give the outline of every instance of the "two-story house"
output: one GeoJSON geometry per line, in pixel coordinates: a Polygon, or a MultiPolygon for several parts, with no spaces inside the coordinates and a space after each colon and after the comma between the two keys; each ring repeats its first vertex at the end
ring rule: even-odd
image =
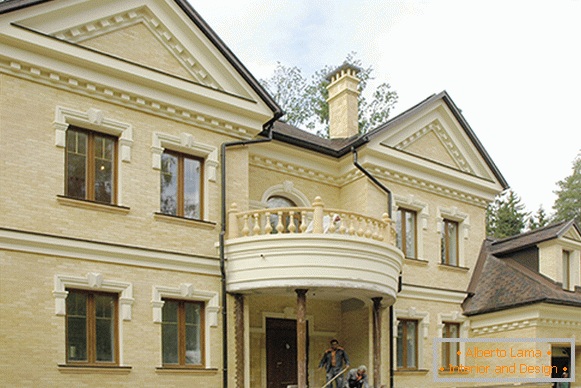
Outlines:
{"type": "MultiPolygon", "coordinates": [[[[278,120],[282,110],[186,0],[8,0],[0,3],[0,323],[2,380],[6,386],[92,386],[159,387],[165,386],[252,387],[323,386],[326,374],[317,365],[333,337],[347,350],[352,366],[367,365],[373,386],[432,387],[432,339],[440,337],[467,337],[479,333],[482,311],[474,307],[485,265],[477,261],[485,235],[485,208],[508,185],[446,91],[430,97],[367,134],[357,135],[357,68],[345,64],[329,75],[330,139],[323,139],[278,120]]],[[[578,253],[571,254],[570,288],[579,283],[578,253]]],[[[552,262],[540,260],[541,273],[550,275],[552,262]]],[[[452,362],[452,347],[440,355],[452,362]]]]}

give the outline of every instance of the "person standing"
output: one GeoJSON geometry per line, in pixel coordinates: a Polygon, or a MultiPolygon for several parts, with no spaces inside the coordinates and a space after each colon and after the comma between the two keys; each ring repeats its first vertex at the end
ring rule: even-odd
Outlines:
{"type": "MultiPolygon", "coordinates": [[[[323,356],[319,365],[319,370],[325,367],[326,371],[326,381],[328,382],[336,376],[345,368],[349,368],[349,359],[344,349],[338,345],[338,341],[334,339],[330,341],[331,348],[327,350],[323,356]],[[346,367],[342,367],[344,363],[346,367]]],[[[334,380],[335,386],[337,388],[343,388],[343,376],[341,375],[334,380]]],[[[332,382],[329,386],[330,387],[334,386],[332,382]]]]}
{"type": "Polygon", "coordinates": [[[345,380],[345,388],[369,388],[368,378],[367,373],[367,369],[363,364],[356,370],[350,370],[345,380]]]}

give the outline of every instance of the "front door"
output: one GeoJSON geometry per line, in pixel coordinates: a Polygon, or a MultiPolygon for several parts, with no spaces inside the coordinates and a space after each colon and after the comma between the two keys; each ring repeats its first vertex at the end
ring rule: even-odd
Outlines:
{"type": "Polygon", "coordinates": [[[267,368],[267,388],[287,388],[288,385],[296,385],[298,381],[297,376],[297,343],[296,320],[267,318],[266,323],[266,346],[267,368]]]}

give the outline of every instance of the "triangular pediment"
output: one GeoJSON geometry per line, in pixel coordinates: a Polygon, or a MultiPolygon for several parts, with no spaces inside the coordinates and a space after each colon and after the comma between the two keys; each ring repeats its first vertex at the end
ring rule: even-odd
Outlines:
{"type": "Polygon", "coordinates": [[[572,225],[567,229],[569,230],[565,231],[562,237],[566,240],[580,244],[581,244],[581,236],[578,229],[573,225],[572,225]]]}

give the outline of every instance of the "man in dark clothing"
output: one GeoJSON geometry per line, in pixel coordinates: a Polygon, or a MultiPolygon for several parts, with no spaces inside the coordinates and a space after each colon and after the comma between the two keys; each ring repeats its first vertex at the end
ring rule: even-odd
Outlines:
{"type": "Polygon", "coordinates": [[[357,370],[354,369],[349,371],[345,381],[345,388],[369,388],[367,373],[367,370],[365,366],[361,365],[357,370]]]}
{"type": "MultiPolygon", "coordinates": [[[[319,365],[319,369],[326,368],[326,380],[327,382],[332,379],[344,369],[349,367],[349,359],[343,348],[338,346],[338,341],[334,338],[331,342],[331,348],[326,351],[319,365]],[[342,366],[344,362],[345,367],[342,366]]],[[[339,376],[334,381],[336,388],[343,388],[343,376],[339,376]]],[[[332,382],[329,386],[330,387],[334,386],[332,382]]]]}

